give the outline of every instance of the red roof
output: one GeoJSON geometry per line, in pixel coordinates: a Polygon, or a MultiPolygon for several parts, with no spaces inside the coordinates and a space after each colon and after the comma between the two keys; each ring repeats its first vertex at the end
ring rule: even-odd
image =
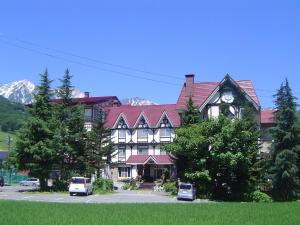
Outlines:
{"type": "Polygon", "coordinates": [[[158,105],[136,106],[124,105],[117,107],[112,107],[108,108],[108,112],[106,124],[107,128],[113,128],[120,116],[122,115],[127,123],[128,127],[133,127],[136,123],[142,113],[144,115],[149,127],[156,127],[156,126],[163,115],[165,113],[169,119],[174,128],[180,125],[180,118],[176,108],[176,104],[165,104],[163,105],[158,105]]]}
{"type": "MultiPolygon", "coordinates": [[[[203,105],[203,104],[209,96],[210,96],[220,83],[221,82],[196,82],[193,84],[192,97],[193,101],[195,105],[199,107],[203,105]]],[[[258,105],[260,105],[260,103],[251,80],[240,80],[235,82],[240,86],[241,89],[245,91],[254,102],[258,105]]],[[[177,105],[178,109],[180,109],[185,108],[188,98],[188,96],[186,96],[185,86],[183,86],[181,92],[177,101],[177,105]]]]}
{"type": "MultiPolygon", "coordinates": [[[[81,104],[79,103],[86,104],[97,104],[106,102],[111,101],[117,100],[119,103],[119,99],[115,96],[103,96],[99,97],[90,97],[76,98],[72,98],[72,103],[77,104],[81,104]]],[[[62,103],[63,100],[61,99],[51,99],[52,102],[58,103],[62,103]]]]}
{"type": "Polygon", "coordinates": [[[173,164],[173,162],[172,158],[168,155],[131,155],[126,162],[126,164],[148,164],[146,163],[150,160],[153,160],[155,164],[169,164],[169,165],[173,164]]]}
{"type": "Polygon", "coordinates": [[[277,111],[274,109],[262,109],[261,112],[261,124],[274,124],[275,122],[274,113],[277,111]]]}

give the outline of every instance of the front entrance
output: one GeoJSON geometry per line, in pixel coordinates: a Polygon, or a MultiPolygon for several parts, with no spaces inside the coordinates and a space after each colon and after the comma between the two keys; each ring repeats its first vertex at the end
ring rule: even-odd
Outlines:
{"type": "Polygon", "coordinates": [[[143,165],[137,165],[138,175],[140,175],[145,182],[153,182],[158,179],[161,179],[164,173],[165,179],[169,179],[170,175],[170,166],[168,165],[162,165],[150,164],[147,164],[143,165]]]}

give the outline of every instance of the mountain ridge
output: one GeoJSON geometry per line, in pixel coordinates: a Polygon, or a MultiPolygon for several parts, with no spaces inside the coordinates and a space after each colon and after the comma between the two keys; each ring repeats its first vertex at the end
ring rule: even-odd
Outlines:
{"type": "MultiPolygon", "coordinates": [[[[0,96],[2,96],[12,102],[24,104],[28,104],[32,103],[36,89],[37,86],[29,80],[24,79],[4,84],[0,84],[0,96]]],[[[158,104],[150,100],[138,97],[134,97],[132,98],[125,98],[121,100],[122,104],[127,105],[137,106],[144,105],[156,105],[158,104]]],[[[84,93],[79,90],[75,88],[74,87],[73,96],[75,98],[77,98],[84,97],[84,93]]],[[[58,97],[56,92],[54,97],[58,97]]]]}

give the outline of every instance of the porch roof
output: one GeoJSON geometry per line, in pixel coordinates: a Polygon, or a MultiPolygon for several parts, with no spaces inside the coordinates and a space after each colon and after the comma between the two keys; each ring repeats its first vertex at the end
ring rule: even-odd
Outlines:
{"type": "Polygon", "coordinates": [[[143,165],[148,163],[151,160],[153,160],[154,163],[158,165],[170,165],[174,164],[173,161],[173,160],[170,155],[132,155],[127,159],[126,164],[130,164],[135,165],[139,164],[143,165]]]}

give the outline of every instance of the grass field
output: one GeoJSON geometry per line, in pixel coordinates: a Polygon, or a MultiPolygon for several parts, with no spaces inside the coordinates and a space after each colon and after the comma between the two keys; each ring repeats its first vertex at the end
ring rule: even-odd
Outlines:
{"type": "Polygon", "coordinates": [[[139,224],[148,225],[183,225],[188,224],[223,225],[248,225],[252,224],[259,225],[300,225],[300,202],[288,203],[275,203],[267,204],[245,203],[223,203],[201,204],[72,204],[32,202],[0,201],[0,224],[7,225],[80,225],[84,224],[89,225],[101,224],[106,225],[135,225],[139,224]]]}
{"type": "Polygon", "coordinates": [[[0,132],[0,152],[1,150],[3,151],[4,149],[6,152],[9,148],[9,147],[7,143],[7,137],[10,136],[13,140],[11,147],[12,147],[16,139],[16,135],[13,133],[9,132],[9,133],[1,131],[0,132]]]}

